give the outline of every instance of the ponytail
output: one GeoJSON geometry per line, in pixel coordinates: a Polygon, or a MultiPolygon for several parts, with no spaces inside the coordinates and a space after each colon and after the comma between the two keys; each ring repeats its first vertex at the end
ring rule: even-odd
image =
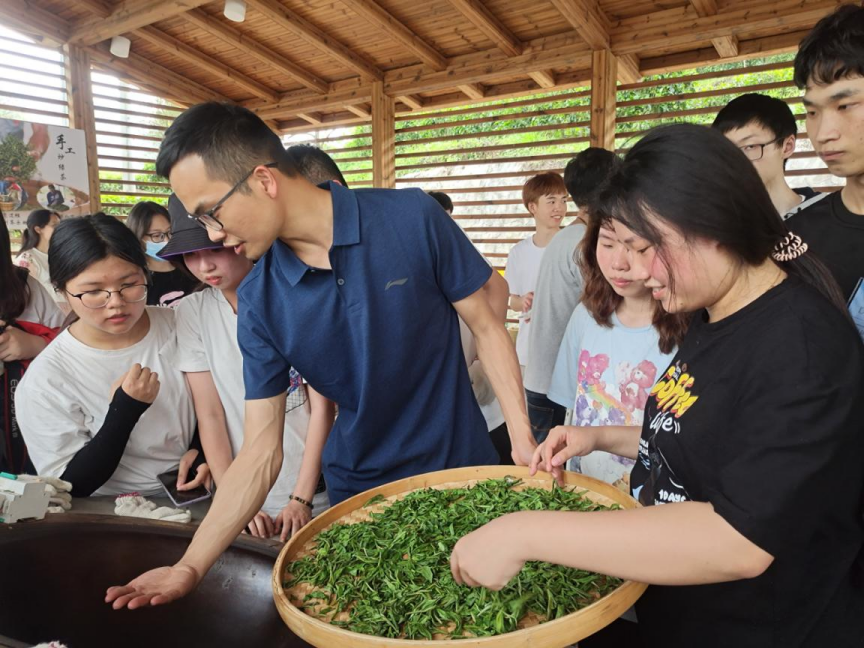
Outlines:
{"type": "Polygon", "coordinates": [[[28,216],[25,229],[22,235],[22,244],[19,253],[38,247],[41,239],[40,234],[36,230],[37,227],[44,228],[49,225],[53,216],[59,216],[53,211],[46,209],[38,209],[32,211],[28,216]]]}

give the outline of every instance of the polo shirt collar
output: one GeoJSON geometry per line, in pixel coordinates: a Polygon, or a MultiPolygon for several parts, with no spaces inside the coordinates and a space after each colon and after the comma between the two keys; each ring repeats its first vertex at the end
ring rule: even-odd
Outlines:
{"type": "MultiPolygon", "coordinates": [[[[333,239],[333,246],[345,246],[358,244],[360,240],[359,207],[354,193],[337,183],[329,182],[318,186],[323,189],[330,190],[332,199],[334,224],[333,239]]],[[[298,284],[306,272],[310,270],[309,266],[299,259],[291,248],[282,241],[277,240],[271,248],[283,277],[293,287],[298,284]]]]}

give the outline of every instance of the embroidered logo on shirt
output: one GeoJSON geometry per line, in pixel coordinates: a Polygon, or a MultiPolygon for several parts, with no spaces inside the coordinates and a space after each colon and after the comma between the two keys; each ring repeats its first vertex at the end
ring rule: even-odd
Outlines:
{"type": "Polygon", "coordinates": [[[397,279],[388,281],[385,287],[385,291],[389,290],[392,287],[397,286],[401,286],[407,283],[408,279],[406,276],[405,278],[397,279]]]}

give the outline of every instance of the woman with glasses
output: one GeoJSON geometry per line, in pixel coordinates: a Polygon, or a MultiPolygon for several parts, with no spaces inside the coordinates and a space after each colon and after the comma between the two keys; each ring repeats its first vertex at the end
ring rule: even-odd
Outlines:
{"type": "Polygon", "coordinates": [[[864,348],[833,278],[800,238],[786,228],[752,164],[736,146],[715,129],[683,124],[655,129],[633,147],[599,199],[598,211],[611,219],[635,271],[667,313],[694,312],[690,326],[673,360],[650,391],[641,432],[612,434],[591,426],[565,443],[543,444],[532,461],[532,468],[558,472],[567,458],[597,449],[636,459],[630,484],[643,509],[591,513],[523,512],[502,516],[457,542],[450,563],[457,582],[500,589],[529,561],[543,560],[651,584],[636,606],[640,632],[647,647],[860,648],[864,631],[864,386],[864,348]]]}
{"type": "MultiPolygon", "coordinates": [[[[50,247],[52,284],[66,295],[76,318],[33,363],[15,393],[20,426],[38,474],[63,478],[73,484],[72,496],[117,495],[137,491],[144,495],[162,492],[156,475],[179,468],[182,481],[199,452],[190,448],[195,430],[194,408],[183,374],[161,359],[159,351],[174,335],[174,313],[169,309],[146,307],[148,273],[145,257],[138,240],[118,219],[100,214],[62,221],[55,230],[50,247]]],[[[198,485],[207,478],[208,470],[202,465],[187,489],[198,485]]]]}
{"type": "Polygon", "coordinates": [[[194,291],[202,285],[185,273],[177,269],[169,262],[160,258],[158,254],[171,239],[170,215],[167,209],[163,206],[151,201],[143,201],[138,203],[130,210],[126,223],[140,241],[146,254],[147,266],[151,274],[151,281],[146,301],[147,305],[172,306],[181,298],[194,291]]]}

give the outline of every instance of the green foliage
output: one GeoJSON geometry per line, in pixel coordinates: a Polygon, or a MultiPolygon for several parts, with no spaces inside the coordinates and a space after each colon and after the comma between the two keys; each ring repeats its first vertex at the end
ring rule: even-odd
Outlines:
{"type": "Polygon", "coordinates": [[[11,176],[22,182],[29,180],[36,170],[37,164],[29,148],[20,138],[13,134],[9,134],[0,143],[0,179],[11,176]]]}

